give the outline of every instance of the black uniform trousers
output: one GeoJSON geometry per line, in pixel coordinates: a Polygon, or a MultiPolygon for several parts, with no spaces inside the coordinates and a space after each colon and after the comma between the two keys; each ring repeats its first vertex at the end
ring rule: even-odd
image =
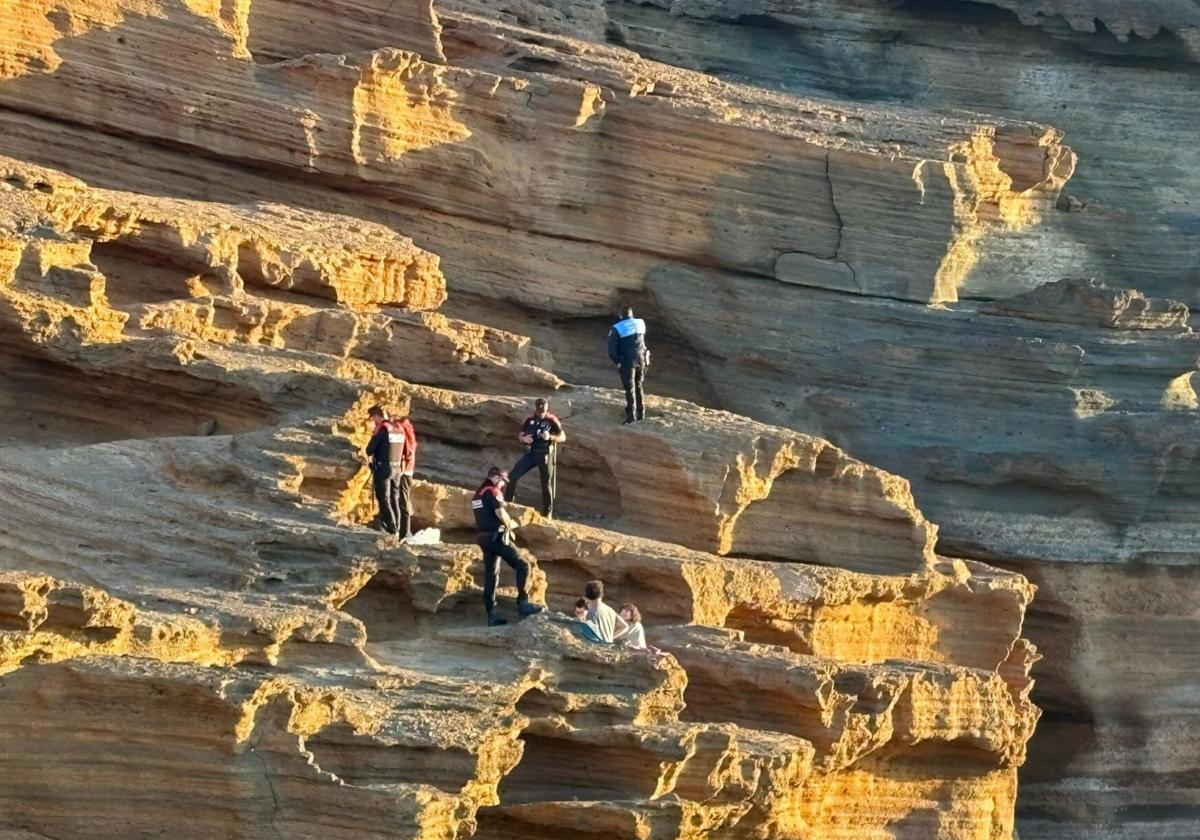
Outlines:
{"type": "Polygon", "coordinates": [[[380,523],[387,532],[404,536],[411,536],[411,499],[412,477],[401,473],[397,467],[379,469],[373,472],[373,488],[379,508],[380,523]]]}
{"type": "Polygon", "coordinates": [[[495,593],[499,577],[499,568],[498,561],[502,560],[514,570],[519,598],[523,602],[527,597],[526,585],[529,571],[529,565],[519,555],[514,546],[506,540],[502,532],[479,532],[477,536],[477,544],[482,548],[484,565],[483,598],[485,607],[489,615],[495,610],[496,602],[495,593]]]}
{"type": "Polygon", "coordinates": [[[523,455],[509,472],[509,481],[505,490],[505,501],[513,501],[516,495],[518,479],[536,467],[541,481],[542,499],[541,513],[546,516],[552,516],[556,490],[556,445],[545,448],[532,448],[523,455]]]}
{"type": "Polygon", "coordinates": [[[625,392],[626,400],[626,421],[644,420],[645,415],[643,386],[645,374],[645,366],[638,364],[633,364],[622,362],[619,366],[621,382],[625,392]]]}

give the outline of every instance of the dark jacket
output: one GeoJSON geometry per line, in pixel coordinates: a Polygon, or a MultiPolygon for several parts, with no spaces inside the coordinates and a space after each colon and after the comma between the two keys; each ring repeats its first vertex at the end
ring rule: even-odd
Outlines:
{"type": "Polygon", "coordinates": [[[415,459],[415,436],[413,452],[409,458],[406,433],[404,429],[391,421],[387,421],[380,426],[368,443],[365,453],[369,456],[371,471],[377,475],[386,476],[394,472],[405,472],[406,463],[415,459]]]}
{"type": "Polygon", "coordinates": [[[608,335],[608,354],[612,363],[635,366],[644,366],[647,361],[647,350],[645,341],[646,325],[642,319],[628,318],[614,324],[608,335]]]}
{"type": "Polygon", "coordinates": [[[477,533],[492,533],[500,531],[503,524],[496,511],[505,505],[502,491],[488,479],[475,492],[472,502],[472,507],[477,533]]]}
{"type": "Polygon", "coordinates": [[[548,413],[542,418],[538,418],[536,414],[528,416],[523,423],[521,429],[522,433],[533,437],[533,442],[527,446],[531,451],[538,452],[549,451],[556,443],[555,438],[563,432],[561,422],[554,414],[548,413]],[[551,440],[543,440],[538,433],[543,430],[547,431],[550,436],[551,440]]]}
{"type": "Polygon", "coordinates": [[[416,433],[407,418],[399,420],[389,420],[379,427],[379,431],[373,434],[367,446],[367,456],[371,461],[371,472],[389,476],[392,472],[411,474],[416,467],[416,433]]]}

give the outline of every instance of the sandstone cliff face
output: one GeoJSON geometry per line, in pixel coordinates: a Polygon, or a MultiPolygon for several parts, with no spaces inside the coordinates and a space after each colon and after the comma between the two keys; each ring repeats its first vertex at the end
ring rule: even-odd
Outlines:
{"type": "Polygon", "coordinates": [[[1195,713],[1182,675],[1194,671],[1196,357],[1190,322],[1198,247],[1191,203],[1197,17],[1193,3],[817,3],[480,0],[205,3],[192,0],[15,0],[0,27],[0,219],[1,489],[0,644],[10,762],[2,827],[54,836],[150,835],[185,810],[197,836],[1010,838],[1018,776],[1036,720],[1023,618],[1038,583],[1028,630],[1048,653],[1036,695],[1047,709],[1020,797],[1023,837],[1195,836],[1195,713]],[[512,431],[530,398],[550,392],[572,435],[562,457],[561,523],[524,513],[536,593],[560,609],[594,576],[649,612],[664,658],[586,647],[553,615],[492,632],[479,628],[477,551],[469,544],[465,490],[489,463],[513,459],[512,431]],[[360,416],[378,398],[408,406],[424,442],[417,522],[444,528],[446,545],[400,548],[371,534],[360,416]],[[600,340],[620,299],[636,301],[655,329],[650,423],[625,429],[600,340]]]}
{"type": "Polygon", "coordinates": [[[1029,698],[1034,650],[1020,633],[1033,588],[1023,577],[935,553],[935,530],[915,507],[905,481],[852,459],[825,441],[677,401],[655,400],[662,418],[625,430],[616,397],[597,388],[562,387],[556,402],[574,437],[564,456],[563,506],[573,523],[522,512],[535,598],[564,609],[593,577],[646,606],[662,655],[584,643],[557,612],[492,631],[483,627],[467,480],[504,455],[524,401],[474,392],[463,368],[490,385],[514,390],[556,387],[521,340],[458,322],[414,317],[446,294],[437,259],[381,226],[267,205],[226,206],[92,189],[60,174],[4,159],[0,289],[5,382],[0,594],[5,743],[4,826],[46,836],[156,836],[188,814],[185,836],[408,837],[716,837],[1011,836],[1017,772],[1038,715],[1029,698]],[[361,456],[363,411],[376,399],[407,406],[424,439],[416,524],[441,528],[443,544],[404,547],[361,526],[373,513],[361,456]],[[419,367],[429,384],[405,383],[396,374],[419,367]]]}

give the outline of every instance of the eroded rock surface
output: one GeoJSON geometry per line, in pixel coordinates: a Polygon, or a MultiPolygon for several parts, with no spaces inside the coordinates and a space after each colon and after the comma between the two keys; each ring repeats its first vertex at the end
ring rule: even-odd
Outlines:
{"type": "Polygon", "coordinates": [[[856,837],[888,831],[907,813],[914,839],[932,830],[964,837],[1011,835],[1016,775],[1039,713],[1029,699],[1034,654],[1021,629],[1034,589],[1022,576],[936,554],[936,530],[915,507],[906,481],[850,458],[826,441],[677,401],[655,400],[661,418],[622,428],[618,398],[597,388],[559,387],[555,402],[571,433],[560,493],[569,521],[551,522],[524,508],[522,549],[534,563],[530,593],[553,610],[500,630],[482,627],[478,551],[472,542],[468,485],[488,463],[505,456],[524,401],[472,388],[552,389],[562,384],[519,337],[422,313],[445,293],[435,258],[388,231],[317,213],[139,198],[6,160],[0,336],[7,370],[0,494],[0,667],[4,672],[4,824],[51,836],[150,836],[187,810],[193,836],[554,837],[571,830],[610,837],[856,837]],[[425,442],[415,520],[444,534],[441,544],[402,546],[365,527],[372,510],[361,452],[365,406],[378,399],[408,409],[425,442]],[[562,613],[590,578],[645,606],[661,655],[583,642],[562,613]],[[419,365],[428,386],[396,376],[419,365]]]}
{"type": "Polygon", "coordinates": [[[1196,589],[1196,260],[1197,6],[1187,0],[951,0],[935,3],[769,0],[304,0],[14,0],[0,19],[0,643],[7,748],[0,830],[51,836],[148,836],[185,808],[199,836],[974,838],[1025,838],[1108,840],[1196,836],[1196,711],[1185,675],[1197,671],[1195,618],[1173,598],[1196,589]],[[568,425],[558,523],[522,513],[536,596],[564,609],[591,576],[644,607],[664,658],[587,647],[552,615],[493,632],[483,629],[464,495],[489,463],[515,460],[514,426],[534,396],[548,394],[568,425]],[[423,440],[418,522],[444,528],[445,545],[399,548],[370,533],[361,415],[377,399],[409,407],[423,440]],[[626,429],[601,340],[619,301],[633,301],[652,324],[651,420],[626,429]],[[574,761],[583,753],[620,772],[600,775],[574,761]],[[117,771],[88,769],[99,743],[117,771]],[[172,743],[149,777],[147,750],[172,743]],[[129,739],[129,708],[148,726],[129,739]]]}

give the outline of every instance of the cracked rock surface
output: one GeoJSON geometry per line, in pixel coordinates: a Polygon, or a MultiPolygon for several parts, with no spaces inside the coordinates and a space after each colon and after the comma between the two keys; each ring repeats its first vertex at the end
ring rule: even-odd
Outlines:
{"type": "Polygon", "coordinates": [[[5,824],[52,836],[149,836],[189,812],[188,836],[550,837],[575,828],[612,837],[857,837],[883,831],[910,812],[913,838],[932,830],[993,838],[1011,834],[1017,771],[1039,714],[1029,698],[1034,653],[1021,628],[1034,589],[1022,576],[937,554],[935,527],[917,510],[905,480],[854,460],[826,441],[676,400],[654,399],[655,418],[633,429],[619,426],[620,402],[604,389],[562,385],[521,337],[423,314],[446,294],[437,259],[387,230],[271,206],[225,206],[92,189],[58,173],[4,160],[1,308],[5,381],[0,594],[5,824]],[[498,438],[520,422],[522,399],[473,391],[473,377],[497,390],[559,387],[555,402],[573,436],[562,462],[562,522],[519,508],[534,597],[552,610],[499,630],[482,627],[478,550],[472,543],[468,483],[509,447],[498,438]],[[406,407],[425,440],[416,525],[441,529],[441,544],[402,546],[372,530],[361,418],[373,400],[406,407]],[[593,577],[646,608],[659,654],[583,642],[562,613],[593,577]],[[425,385],[397,376],[420,365],[425,385]]]}
{"type": "Polygon", "coordinates": [[[0,23],[0,837],[290,837],[878,840],[1129,840],[1200,837],[1195,778],[1198,560],[1196,336],[1199,8],[1192,0],[947,0],[935,3],[814,0],[8,0],[0,23]],[[567,429],[554,522],[517,506],[532,595],[548,611],[517,623],[514,588],[499,591],[510,626],[485,628],[468,497],[488,466],[517,459],[516,429],[534,396],[548,396],[567,429]],[[401,546],[373,531],[364,413],[376,401],[409,413],[420,437],[415,525],[441,529],[441,544],[401,546]],[[648,421],[628,427],[602,338],[622,301],[651,323],[648,421]],[[655,654],[582,642],[565,616],[588,579],[643,610],[655,654]]]}

